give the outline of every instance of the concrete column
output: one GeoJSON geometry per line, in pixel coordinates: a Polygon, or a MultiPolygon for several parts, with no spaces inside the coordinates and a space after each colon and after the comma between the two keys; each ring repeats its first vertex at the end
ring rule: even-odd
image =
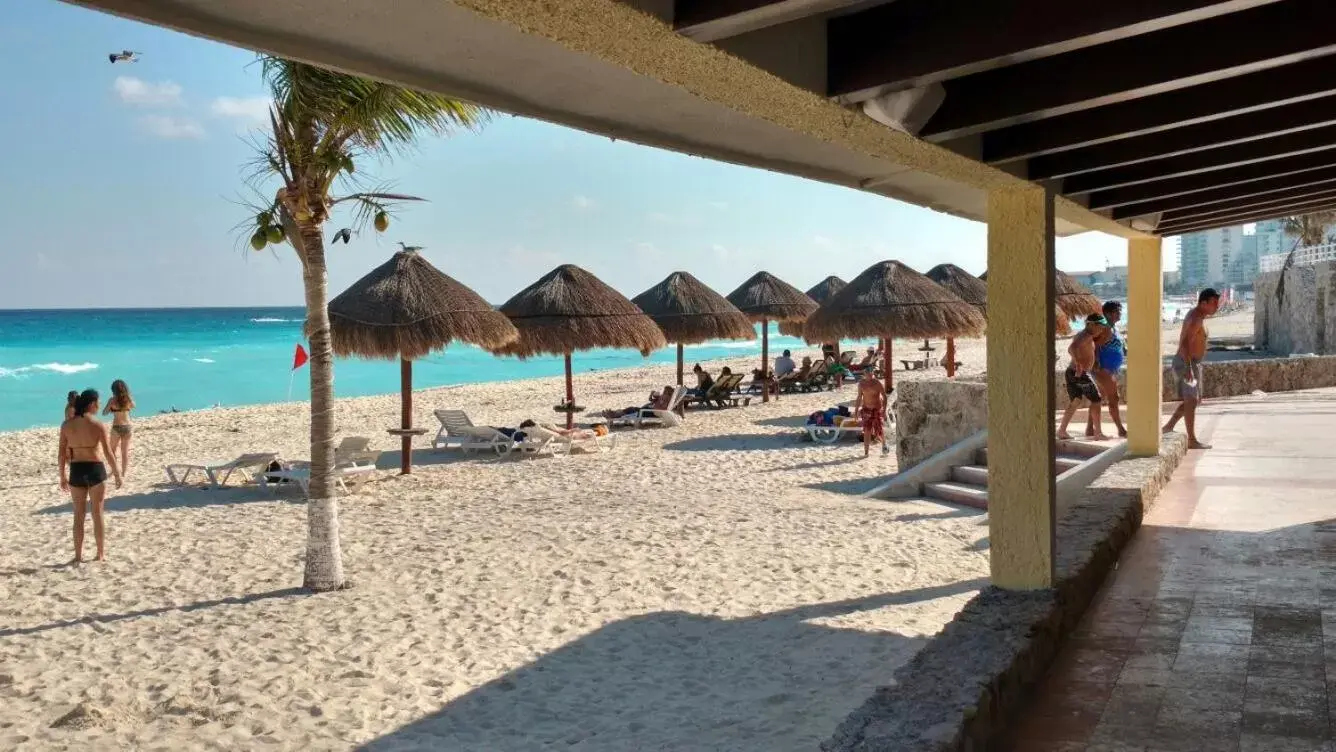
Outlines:
{"type": "Polygon", "coordinates": [[[1134,456],[1154,456],[1160,451],[1160,433],[1163,365],[1161,347],[1162,263],[1160,237],[1148,237],[1128,240],[1128,314],[1127,337],[1129,343],[1127,365],[1127,408],[1128,452],[1134,456]]]}
{"type": "Polygon", "coordinates": [[[988,337],[987,360],[990,557],[992,584],[1008,589],[1036,589],[1050,587],[1054,581],[1055,520],[1054,319],[1054,206],[1052,193],[1036,186],[995,190],[988,196],[988,337]]]}

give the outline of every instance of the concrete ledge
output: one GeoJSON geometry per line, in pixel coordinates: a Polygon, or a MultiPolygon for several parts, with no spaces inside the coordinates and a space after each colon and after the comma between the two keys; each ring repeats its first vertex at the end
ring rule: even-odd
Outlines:
{"type": "Polygon", "coordinates": [[[1081,492],[1115,463],[1123,459],[1127,452],[1127,442],[1123,440],[1111,447],[1104,448],[1096,454],[1090,455],[1079,465],[1058,475],[1056,482],[1056,507],[1061,517],[1080,496],[1081,492]]]}
{"type": "Polygon", "coordinates": [[[1144,514],[1186,452],[1186,439],[1179,434],[1166,435],[1159,456],[1124,460],[1113,465],[1075,500],[1058,521],[1057,586],[1047,591],[1018,592],[987,588],[972,599],[947,627],[894,675],[894,685],[883,687],[839,725],[832,737],[820,746],[827,752],[975,752],[998,748],[998,741],[1054,658],[1063,638],[1074,628],[1121,551],[1141,523],[1144,514]]]}
{"type": "Polygon", "coordinates": [[[978,450],[986,446],[987,440],[987,430],[976,433],[950,446],[911,468],[893,476],[886,482],[866,492],[864,497],[888,499],[916,497],[922,495],[924,484],[944,481],[950,479],[952,466],[973,464],[972,458],[978,450]]]}

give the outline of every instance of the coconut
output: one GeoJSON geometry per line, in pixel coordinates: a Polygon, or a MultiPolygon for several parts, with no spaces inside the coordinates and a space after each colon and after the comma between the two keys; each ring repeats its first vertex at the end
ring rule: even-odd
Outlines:
{"type": "Polygon", "coordinates": [[[250,237],[250,244],[254,251],[260,251],[264,249],[268,241],[266,234],[263,230],[258,230],[250,237]]]}
{"type": "Polygon", "coordinates": [[[285,234],[283,228],[277,225],[270,225],[265,232],[267,241],[273,244],[278,244],[283,242],[285,238],[285,234]]]}
{"type": "Polygon", "coordinates": [[[376,230],[380,232],[384,232],[388,229],[389,223],[389,218],[387,212],[381,211],[374,216],[374,225],[376,230]]]}

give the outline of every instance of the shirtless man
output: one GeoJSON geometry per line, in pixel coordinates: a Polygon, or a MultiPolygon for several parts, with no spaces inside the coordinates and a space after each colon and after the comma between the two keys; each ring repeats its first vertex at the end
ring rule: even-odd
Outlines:
{"type": "Polygon", "coordinates": [[[1195,413],[1201,397],[1203,371],[1201,362],[1205,358],[1208,336],[1204,325],[1205,319],[1216,313],[1220,304],[1220,293],[1208,287],[1200,292],[1197,305],[1184,317],[1177,351],[1172,360],[1180,401],[1180,405],[1163,429],[1165,433],[1173,431],[1181,417],[1185,422],[1190,449],[1207,449],[1212,448],[1197,439],[1195,428],[1195,413]]]}
{"type": "Polygon", "coordinates": [[[1090,423],[1093,431],[1088,434],[1097,441],[1104,439],[1099,411],[1102,400],[1099,390],[1092,377],[1092,372],[1095,366],[1097,348],[1109,338],[1110,326],[1102,314],[1092,314],[1086,318],[1085,328],[1072,338],[1068,350],[1071,360],[1065,372],[1065,382],[1069,399],[1069,403],[1064,413],[1057,435],[1059,439],[1071,439],[1067,429],[1076,411],[1086,404],[1090,412],[1090,423]]]}
{"type": "Polygon", "coordinates": [[[884,425],[887,397],[886,389],[876,377],[872,369],[865,369],[858,383],[858,394],[855,404],[855,411],[863,428],[863,440],[865,451],[865,458],[870,456],[870,447],[874,438],[880,441],[883,456],[889,454],[885,436],[884,425]]]}

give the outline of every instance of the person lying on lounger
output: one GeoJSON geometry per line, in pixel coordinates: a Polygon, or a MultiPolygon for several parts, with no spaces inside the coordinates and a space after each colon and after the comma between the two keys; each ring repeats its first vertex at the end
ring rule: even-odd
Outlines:
{"type": "Polygon", "coordinates": [[[656,391],[651,393],[649,402],[640,406],[633,406],[621,409],[612,409],[603,411],[597,415],[609,420],[637,414],[645,410],[666,410],[671,403],[675,388],[671,385],[666,387],[661,391],[656,391]]]}

